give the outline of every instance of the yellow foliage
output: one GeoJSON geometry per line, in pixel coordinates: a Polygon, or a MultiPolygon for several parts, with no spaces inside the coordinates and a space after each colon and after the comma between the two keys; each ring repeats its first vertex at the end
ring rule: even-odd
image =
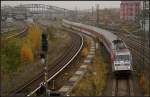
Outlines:
{"type": "Polygon", "coordinates": [[[27,39],[30,40],[31,44],[34,50],[35,49],[36,49],[40,47],[40,37],[41,31],[38,25],[34,24],[32,24],[28,31],[28,34],[27,39]]]}
{"type": "Polygon", "coordinates": [[[30,24],[29,27],[27,35],[24,40],[23,43],[21,50],[21,54],[20,52],[21,56],[21,60],[24,61],[31,61],[29,62],[33,61],[34,55],[35,54],[36,54],[35,50],[36,52],[38,50],[40,46],[40,42],[41,30],[37,24],[30,24]]]}
{"type": "Polygon", "coordinates": [[[88,49],[87,48],[83,48],[82,52],[82,56],[85,57],[88,55],[88,49]]]}
{"type": "Polygon", "coordinates": [[[21,60],[24,61],[28,61],[32,62],[33,60],[33,56],[32,49],[28,46],[26,45],[28,44],[23,44],[21,50],[21,54],[20,52],[21,56],[21,60]]]}
{"type": "Polygon", "coordinates": [[[144,73],[142,73],[140,77],[140,84],[142,87],[144,91],[144,94],[147,95],[148,93],[148,82],[146,78],[144,73]]]}

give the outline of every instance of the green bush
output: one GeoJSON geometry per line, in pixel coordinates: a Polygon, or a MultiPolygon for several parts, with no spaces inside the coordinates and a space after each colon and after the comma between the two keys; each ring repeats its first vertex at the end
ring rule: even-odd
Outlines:
{"type": "Polygon", "coordinates": [[[17,68],[20,62],[20,47],[18,43],[17,42],[17,41],[12,40],[10,41],[4,44],[6,45],[1,49],[2,53],[0,54],[2,54],[1,59],[2,66],[5,71],[9,73],[16,71],[17,68]]]}

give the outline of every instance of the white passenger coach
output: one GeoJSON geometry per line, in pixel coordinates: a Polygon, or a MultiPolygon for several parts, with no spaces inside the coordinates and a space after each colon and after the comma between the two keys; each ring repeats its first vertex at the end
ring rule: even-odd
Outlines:
{"type": "Polygon", "coordinates": [[[118,37],[114,34],[107,30],[106,30],[92,26],[79,23],[71,22],[72,21],[63,20],[63,25],[64,27],[72,29],[95,37],[99,37],[98,38],[103,44],[109,53],[111,57],[111,60],[112,64],[111,62],[112,71],[113,73],[118,75],[119,74],[130,74],[133,69],[132,68],[132,55],[125,43],[118,37]]]}

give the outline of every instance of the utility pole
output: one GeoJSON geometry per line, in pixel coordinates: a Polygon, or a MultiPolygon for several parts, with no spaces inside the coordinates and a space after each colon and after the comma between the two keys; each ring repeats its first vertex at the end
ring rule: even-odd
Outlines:
{"type": "Polygon", "coordinates": [[[65,17],[66,10],[64,8],[64,19],[65,17]]]}
{"type": "MultiPolygon", "coordinates": [[[[144,42],[143,44],[144,37],[142,37],[139,39],[139,43],[143,45],[143,46],[141,46],[139,45],[140,50],[139,51],[140,56],[138,58],[138,62],[136,63],[139,63],[138,69],[137,69],[140,74],[141,74],[141,73],[143,70],[143,64],[144,66],[143,62],[144,60],[143,59],[144,53],[143,49],[144,51],[143,47],[144,47],[144,42]]],[[[138,33],[140,33],[140,36],[145,36],[142,34],[146,34],[145,33],[143,29],[143,24],[144,12],[143,14],[144,8],[143,1],[141,1],[143,6],[141,8],[140,12],[138,12],[138,15],[137,20],[138,18],[137,22],[139,26],[138,33]]]]}
{"type": "Polygon", "coordinates": [[[93,25],[93,20],[94,22],[93,18],[94,20],[94,10],[92,5],[92,16],[91,25],[93,25]]]}
{"type": "MultiPolygon", "coordinates": [[[[147,44],[145,44],[145,41],[147,41],[149,46],[148,49],[149,48],[149,51],[148,51],[148,59],[150,58],[150,33],[149,30],[148,31],[146,31],[146,22],[147,20],[149,21],[149,0],[145,0],[143,1],[143,10],[144,12],[143,12],[143,22],[142,23],[143,23],[143,27],[144,29],[143,30],[144,30],[144,35],[145,37],[144,37],[144,44],[145,44],[145,46],[147,46],[147,44]]],[[[145,74],[146,78],[148,78],[148,86],[150,81],[150,74],[149,74],[149,71],[150,71],[150,60],[148,60],[148,64],[144,64],[144,65],[149,65],[147,66],[148,68],[146,68],[146,72],[147,74],[145,74]]],[[[148,94],[149,94],[149,91],[148,91],[148,94]]],[[[149,87],[148,90],[149,90],[149,87]]],[[[145,54],[146,54],[146,53],[145,54]]],[[[144,69],[145,69],[145,68],[144,69]]],[[[144,70],[145,71],[145,70],[144,70]]]]}
{"type": "Polygon", "coordinates": [[[90,9],[88,9],[88,26],[90,23],[90,9]]]}
{"type": "MultiPolygon", "coordinates": [[[[146,44],[149,40],[148,47],[149,49],[149,51],[147,52],[150,53],[150,33],[149,30],[147,34],[145,27],[146,29],[146,21],[145,23],[147,16],[148,18],[150,17],[146,15],[149,15],[148,10],[149,12],[149,8],[147,9],[146,3],[150,2],[147,0],[143,0],[145,1],[141,1],[142,5],[142,7],[139,13],[138,17],[137,17],[139,22],[137,22],[139,26],[138,25],[139,30],[138,30],[140,34],[141,38],[140,40],[139,38],[139,43],[140,43],[142,44],[138,46],[140,46],[139,49],[140,47],[139,54],[140,54],[138,58],[140,64],[139,64],[138,68],[138,72],[141,74],[143,73],[145,77],[145,78],[149,78],[147,79],[149,84],[150,80],[150,73],[149,75],[150,68],[150,64],[149,59],[148,60],[148,63],[144,62],[146,61],[145,58],[145,54],[146,54],[145,51],[145,46],[147,46],[146,44]],[[145,66],[148,65],[147,67],[145,66]],[[148,41],[146,41],[147,39],[148,41]]],[[[148,57],[149,58],[150,58],[150,56],[148,53],[148,57]]]]}
{"type": "Polygon", "coordinates": [[[78,12],[77,7],[76,5],[75,10],[76,21],[78,21],[78,12]]]}
{"type": "Polygon", "coordinates": [[[96,8],[97,6],[97,27],[99,27],[99,4],[97,4],[96,8]]]}
{"type": "Polygon", "coordinates": [[[142,60],[141,61],[142,71],[144,71],[145,59],[145,40],[146,36],[144,35],[146,35],[145,30],[145,24],[146,12],[145,13],[146,9],[145,11],[146,3],[146,1],[143,1],[143,6],[142,10],[143,8],[142,13],[142,26],[141,24],[142,28],[142,31],[141,36],[143,36],[143,38],[141,38],[141,43],[143,46],[144,47],[140,46],[142,47],[141,50],[142,48],[141,53],[142,59],[141,57],[142,60]]]}
{"type": "MultiPolygon", "coordinates": [[[[148,39],[149,43],[148,41],[149,48],[149,52],[148,50],[149,54],[149,59],[150,57],[150,30],[148,33],[148,37],[149,41],[148,39]]],[[[150,83],[150,74],[148,74],[148,75],[149,85],[150,83]]],[[[150,71],[150,59],[149,61],[148,67],[149,69],[148,70],[150,71]]],[[[148,93],[149,95],[150,93],[150,92],[148,93]]],[[[150,23],[150,20],[149,21],[150,23]]],[[[149,87],[149,89],[150,89],[150,88],[149,87]]]]}
{"type": "Polygon", "coordinates": [[[92,5],[92,17],[94,14],[94,9],[92,5]]]}
{"type": "MultiPolygon", "coordinates": [[[[145,45],[146,47],[145,42],[147,37],[146,32],[146,28],[145,30],[146,24],[147,13],[148,15],[149,13],[147,11],[146,6],[146,2],[148,1],[144,0],[143,2],[143,6],[142,10],[143,8],[142,13],[142,26],[143,38],[141,38],[141,42],[143,46],[143,48],[141,50],[141,56],[142,56],[141,60],[142,72],[146,78],[149,78],[146,80],[150,81],[150,76],[149,72],[150,68],[150,64],[148,60],[148,62],[149,63],[145,64],[145,53],[146,55],[145,50],[145,45]],[[149,65],[147,67],[149,68],[145,68],[146,66],[144,65],[149,65]]],[[[150,53],[149,50],[148,53],[150,53]]],[[[149,59],[149,54],[148,57],[149,59]]],[[[150,38],[149,36],[148,38],[150,38]]],[[[142,36],[142,33],[141,34],[142,36]]]]}

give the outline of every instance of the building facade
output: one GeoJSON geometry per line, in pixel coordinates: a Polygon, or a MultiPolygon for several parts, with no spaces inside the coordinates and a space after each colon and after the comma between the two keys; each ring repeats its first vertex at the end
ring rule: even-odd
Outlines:
{"type": "Polygon", "coordinates": [[[134,21],[136,16],[139,12],[140,8],[140,1],[121,1],[120,8],[120,19],[123,21],[134,21]]]}

